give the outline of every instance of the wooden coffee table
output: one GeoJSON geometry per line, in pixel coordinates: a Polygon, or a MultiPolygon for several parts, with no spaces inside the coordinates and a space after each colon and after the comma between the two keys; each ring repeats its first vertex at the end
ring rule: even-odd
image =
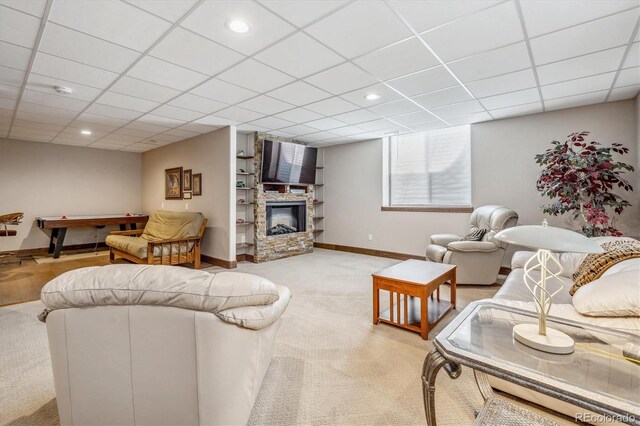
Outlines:
{"type": "Polygon", "coordinates": [[[408,260],[373,274],[373,325],[381,322],[419,333],[425,341],[428,337],[428,333],[451,309],[455,309],[456,297],[456,266],[452,265],[418,260],[408,260]],[[380,290],[389,291],[389,298],[390,306],[388,310],[380,312],[379,294],[380,290]],[[450,301],[440,301],[439,286],[450,281],[450,301]],[[434,300],[434,291],[437,296],[434,300]]]}

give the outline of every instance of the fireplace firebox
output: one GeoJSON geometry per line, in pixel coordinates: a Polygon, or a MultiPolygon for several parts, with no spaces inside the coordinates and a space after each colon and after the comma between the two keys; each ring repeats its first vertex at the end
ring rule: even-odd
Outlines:
{"type": "Polygon", "coordinates": [[[266,201],[266,235],[269,236],[302,232],[306,231],[306,201],[266,201]]]}

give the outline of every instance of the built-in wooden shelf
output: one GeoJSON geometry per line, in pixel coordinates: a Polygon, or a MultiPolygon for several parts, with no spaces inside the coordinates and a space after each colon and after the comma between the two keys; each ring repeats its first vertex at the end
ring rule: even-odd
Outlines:
{"type": "Polygon", "coordinates": [[[251,243],[237,243],[236,246],[237,249],[242,248],[252,247],[255,245],[251,243]]]}
{"type": "Polygon", "coordinates": [[[254,175],[254,173],[246,172],[236,172],[236,175],[254,175]]]}
{"type": "Polygon", "coordinates": [[[317,233],[324,232],[324,229],[314,229],[314,231],[312,232],[317,233]]]}
{"type": "Polygon", "coordinates": [[[316,169],[324,169],[324,166],[316,166],[316,169]]]}
{"type": "Polygon", "coordinates": [[[319,220],[324,219],[324,216],[315,216],[314,219],[315,221],[316,219],[319,220]]]}
{"type": "Polygon", "coordinates": [[[324,184],[316,184],[313,186],[320,187],[324,186],[324,184]]]}
{"type": "Polygon", "coordinates": [[[316,205],[322,204],[325,202],[321,201],[314,201],[313,204],[316,205]]]}
{"type": "Polygon", "coordinates": [[[236,156],[237,159],[248,160],[248,159],[252,159],[255,157],[253,156],[236,156]]]}
{"type": "Polygon", "coordinates": [[[248,202],[240,203],[238,202],[235,204],[240,205],[251,205],[255,203],[253,202],[248,202]]]}
{"type": "Polygon", "coordinates": [[[0,230],[0,237],[3,236],[16,236],[17,232],[16,230],[10,230],[4,231],[6,230],[0,230]]]}
{"type": "Polygon", "coordinates": [[[238,226],[245,225],[254,224],[254,222],[236,222],[237,227],[238,226]]]}
{"type": "Polygon", "coordinates": [[[236,190],[252,190],[256,188],[244,187],[236,187],[236,190]]]}

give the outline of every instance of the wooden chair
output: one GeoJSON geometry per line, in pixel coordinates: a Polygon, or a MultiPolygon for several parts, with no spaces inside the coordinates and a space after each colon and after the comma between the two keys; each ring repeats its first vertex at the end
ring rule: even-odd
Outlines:
{"type": "MultiPolygon", "coordinates": [[[[7,236],[15,236],[17,233],[17,231],[8,229],[8,225],[19,225],[24,217],[24,213],[22,212],[9,213],[11,214],[0,215],[0,237],[7,236]]],[[[15,253],[8,252],[6,253],[0,253],[0,265],[9,264],[17,264],[21,265],[22,260],[15,258],[15,253]]]]}
{"type": "MultiPolygon", "coordinates": [[[[113,246],[109,244],[109,239],[107,239],[107,244],[110,248],[110,260],[115,260],[117,256],[135,263],[157,265],[175,265],[187,263],[193,263],[195,269],[200,269],[201,265],[201,241],[205,231],[207,222],[207,218],[204,218],[196,236],[173,239],[157,240],[146,241],[146,258],[139,257],[134,254],[113,246]]],[[[140,237],[144,233],[144,229],[138,230],[112,231],[109,235],[120,236],[140,237]]]]}

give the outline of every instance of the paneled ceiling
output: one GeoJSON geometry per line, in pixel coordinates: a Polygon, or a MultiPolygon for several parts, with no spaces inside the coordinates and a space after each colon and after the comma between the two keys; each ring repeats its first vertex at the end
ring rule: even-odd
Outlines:
{"type": "Polygon", "coordinates": [[[232,124],[242,131],[263,131],[307,141],[321,146],[477,122],[636,97],[640,87],[640,0],[551,0],[361,1],[301,0],[228,1],[166,0],[0,0],[0,137],[109,149],[141,152],[232,124]],[[226,27],[234,19],[247,22],[251,31],[238,35],[226,27]],[[56,93],[56,85],[73,89],[70,95],[56,93]]]}

